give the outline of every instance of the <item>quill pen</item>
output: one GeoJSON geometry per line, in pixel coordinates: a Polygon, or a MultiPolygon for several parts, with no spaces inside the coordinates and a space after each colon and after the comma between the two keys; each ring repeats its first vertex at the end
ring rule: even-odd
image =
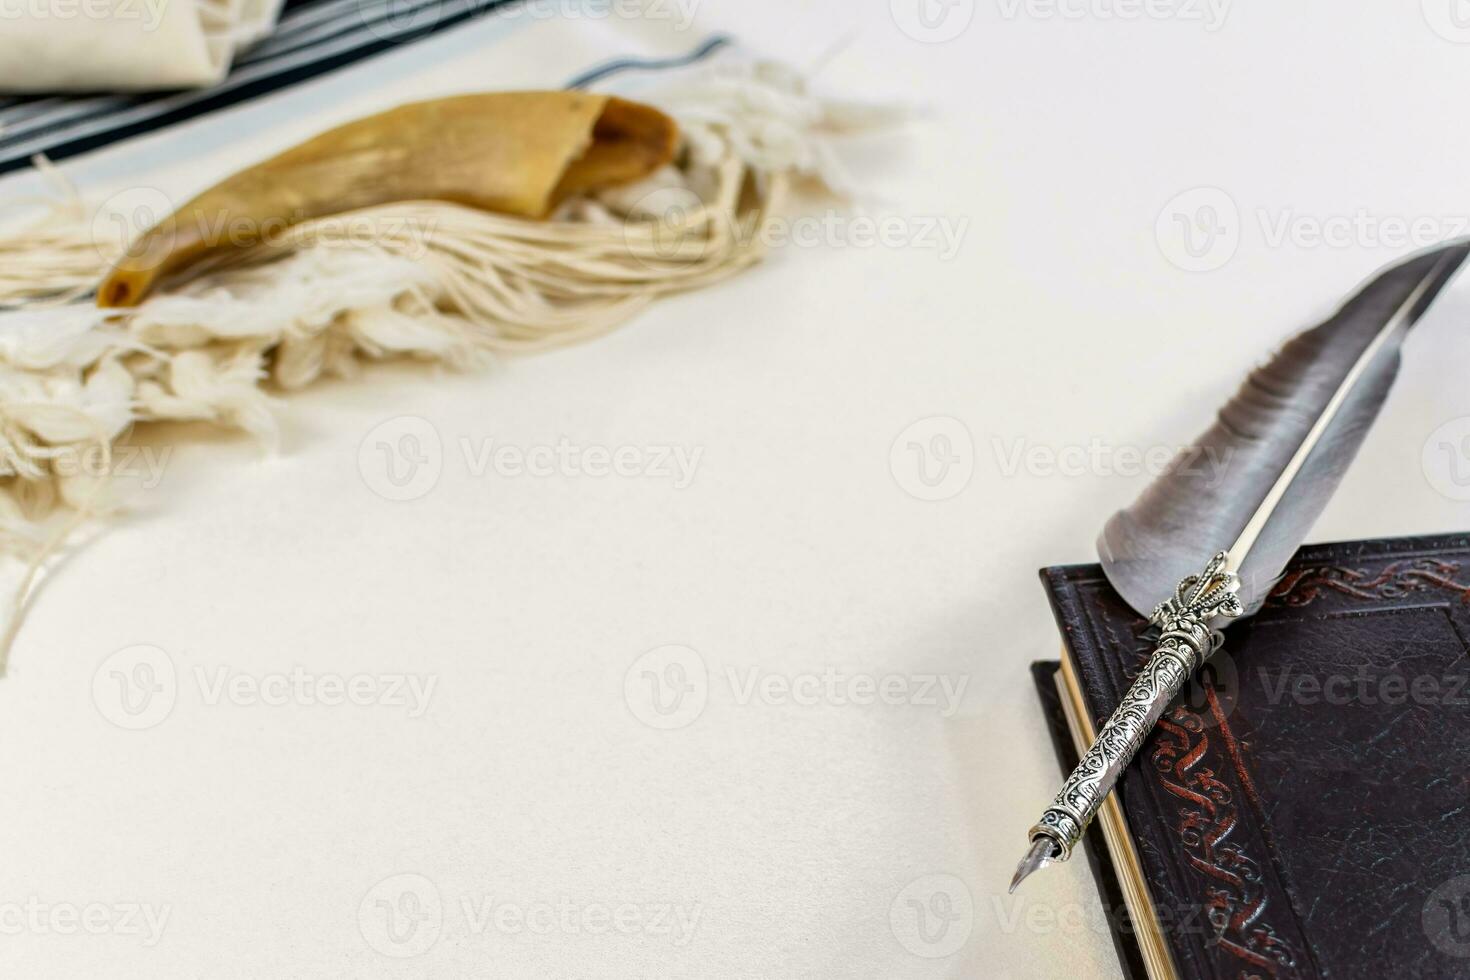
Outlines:
{"type": "Polygon", "coordinates": [[[1143,492],[1136,502],[1109,518],[1097,542],[1102,568],[1119,595],[1161,631],[1154,651],[1063,787],[1029,834],[1031,843],[1012,880],[1011,889],[1048,862],[1065,860],[1144,738],[1188,678],[1223,641],[1219,625],[1257,611],[1332,494],[1384,402],[1398,370],[1403,338],[1467,260],[1470,242],[1455,242],[1418,253],[1377,273],[1324,322],[1290,339],[1273,358],[1254,371],[1220,412],[1214,425],[1143,492]],[[1212,468],[1196,465],[1205,457],[1217,463],[1212,468]]]}

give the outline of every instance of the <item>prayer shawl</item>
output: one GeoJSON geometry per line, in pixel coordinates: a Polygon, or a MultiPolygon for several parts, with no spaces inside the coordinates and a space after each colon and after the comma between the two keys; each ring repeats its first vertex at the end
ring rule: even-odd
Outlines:
{"type": "Polygon", "coordinates": [[[22,103],[51,124],[0,133],[0,164],[42,152],[54,159],[0,178],[0,310],[0,395],[0,560],[9,559],[19,575],[6,625],[12,632],[44,562],[85,523],[126,505],[112,462],[141,426],[160,421],[190,421],[247,431],[268,446],[276,442],[277,396],[329,376],[351,377],[364,359],[417,358],[465,368],[491,355],[557,346],[607,331],[659,296],[706,285],[755,263],[795,180],[842,187],[833,139],[890,116],[817,98],[793,71],[753,60],[724,37],[693,38],[672,22],[537,17],[534,8],[480,6],[460,21],[445,17],[416,37],[343,69],[338,46],[268,61],[311,33],[298,10],[330,16],[326,2],[290,8],[272,40],[258,47],[214,90],[170,96],[135,96],[99,114],[88,99],[22,103]],[[514,218],[432,201],[386,205],[302,226],[247,260],[154,294],[133,311],[99,311],[90,294],[132,237],[206,186],[330,127],[400,104],[459,92],[592,86],[654,104],[679,122],[682,144],[675,163],[639,184],[569,200],[546,222],[514,218]]]}

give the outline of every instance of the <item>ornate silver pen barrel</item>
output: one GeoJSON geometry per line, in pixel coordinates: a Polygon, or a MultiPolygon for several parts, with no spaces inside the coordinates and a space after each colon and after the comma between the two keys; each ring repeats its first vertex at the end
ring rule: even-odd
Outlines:
{"type": "Polygon", "coordinates": [[[1047,862],[1066,860],[1141,743],[1190,677],[1224,641],[1213,622],[1242,615],[1236,575],[1227,568],[1227,554],[1221,551],[1200,574],[1183,579],[1174,596],[1157,606],[1149,620],[1162,631],[1154,650],[1117,707],[1039,821],[1028,831],[1033,845],[1016,872],[1010,889],[1047,862]]]}

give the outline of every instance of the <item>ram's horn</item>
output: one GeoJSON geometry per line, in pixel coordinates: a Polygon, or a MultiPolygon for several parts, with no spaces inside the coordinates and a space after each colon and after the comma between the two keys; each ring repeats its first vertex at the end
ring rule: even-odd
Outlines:
{"type": "Polygon", "coordinates": [[[541,218],[564,197],[644,177],[671,160],[678,136],[674,121],[651,107],[609,96],[573,91],[530,91],[464,95],[404,105],[330,130],[228,178],[194,198],[135,239],[98,289],[100,307],[134,307],[163,278],[201,259],[234,248],[254,246],[290,226],[308,220],[395,201],[438,200],[530,218],[541,218]]]}

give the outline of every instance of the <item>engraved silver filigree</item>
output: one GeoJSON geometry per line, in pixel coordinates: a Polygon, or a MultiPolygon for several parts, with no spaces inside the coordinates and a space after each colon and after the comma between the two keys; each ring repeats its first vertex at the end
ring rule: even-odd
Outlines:
{"type": "Polygon", "coordinates": [[[1149,620],[1161,630],[1155,649],[1120,702],[1040,820],[1028,833],[1032,840],[1045,836],[1057,845],[1056,861],[1066,860],[1125,767],[1186,681],[1224,641],[1214,622],[1238,617],[1244,612],[1238,596],[1239,580],[1227,567],[1227,554],[1216,554],[1202,572],[1182,579],[1173,596],[1158,605],[1149,620]]]}

